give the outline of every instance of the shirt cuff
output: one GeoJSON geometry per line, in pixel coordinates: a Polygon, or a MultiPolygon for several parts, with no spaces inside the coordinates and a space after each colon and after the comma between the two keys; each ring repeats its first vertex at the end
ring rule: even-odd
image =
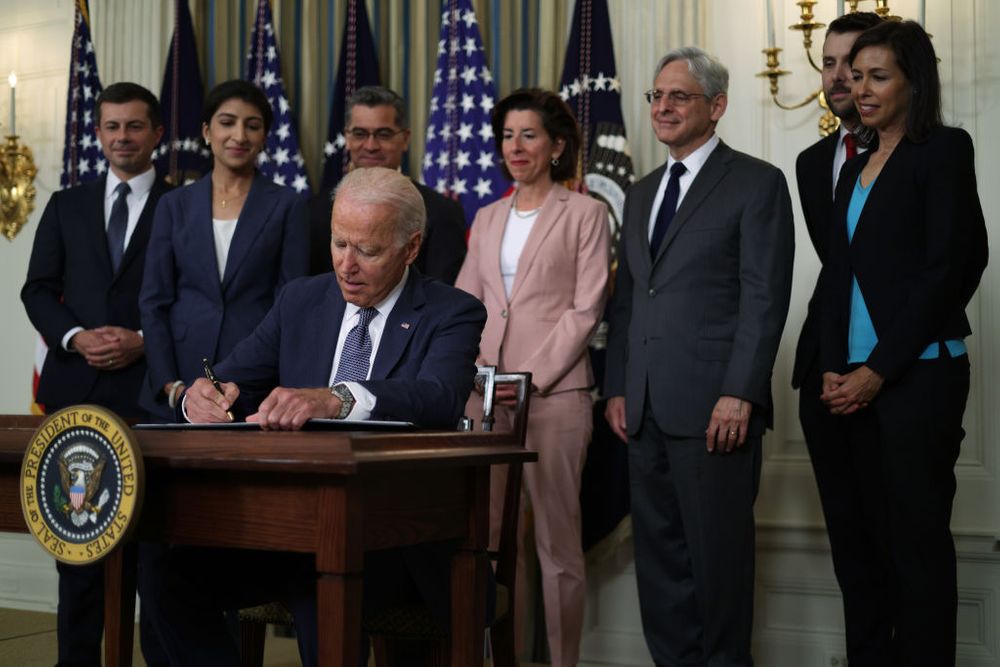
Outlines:
{"type": "Polygon", "coordinates": [[[351,392],[355,399],[355,403],[351,411],[344,419],[346,421],[363,421],[369,419],[375,408],[377,398],[370,392],[357,382],[349,381],[343,383],[351,392]]]}
{"type": "Polygon", "coordinates": [[[77,326],[69,330],[63,337],[61,341],[61,344],[64,350],[69,352],[73,352],[75,351],[68,346],[73,336],[80,332],[86,330],[82,327],[77,326]]]}
{"type": "Polygon", "coordinates": [[[184,419],[187,423],[192,423],[186,412],[186,402],[187,394],[185,393],[181,399],[181,412],[184,419]]]}

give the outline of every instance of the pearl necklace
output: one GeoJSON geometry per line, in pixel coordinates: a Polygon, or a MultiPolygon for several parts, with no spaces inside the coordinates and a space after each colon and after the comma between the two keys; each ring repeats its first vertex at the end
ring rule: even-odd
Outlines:
{"type": "Polygon", "coordinates": [[[516,206],[517,204],[517,199],[519,192],[516,192],[512,203],[512,210],[516,217],[523,219],[527,219],[538,214],[542,206],[537,207],[523,212],[518,210],[516,206]]]}

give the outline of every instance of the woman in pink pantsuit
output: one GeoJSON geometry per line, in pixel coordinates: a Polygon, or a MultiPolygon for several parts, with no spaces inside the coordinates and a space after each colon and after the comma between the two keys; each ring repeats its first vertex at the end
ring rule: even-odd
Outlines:
{"type": "MultiPolygon", "coordinates": [[[[546,624],[552,664],[559,667],[575,665],[578,659],[586,591],[579,504],[580,481],[592,428],[592,407],[589,390],[594,381],[586,348],[603,312],[609,269],[609,229],[606,205],[556,184],[575,176],[581,141],[579,129],[568,106],[554,93],[537,89],[519,89],[500,101],[494,109],[492,122],[497,150],[503,157],[503,172],[516,182],[516,193],[479,210],[473,223],[467,256],[455,285],[483,300],[489,316],[481,341],[480,363],[498,366],[499,371],[529,371],[534,375],[526,448],[539,453],[539,461],[524,468],[524,484],[533,509],[537,553],[541,570],[546,624]]],[[[504,485],[494,484],[491,511],[494,533],[499,525],[504,485]]],[[[470,400],[470,415],[481,402],[475,394],[470,400]]],[[[511,404],[511,397],[498,392],[497,402],[511,404]]],[[[523,583],[523,557],[519,557],[518,582],[523,583]]],[[[498,408],[498,422],[510,416],[498,408]]],[[[524,595],[517,595],[518,607],[525,605],[524,595]]]]}

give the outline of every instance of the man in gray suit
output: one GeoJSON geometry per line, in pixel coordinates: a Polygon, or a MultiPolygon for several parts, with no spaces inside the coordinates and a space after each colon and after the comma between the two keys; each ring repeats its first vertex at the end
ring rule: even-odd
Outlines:
{"type": "Polygon", "coordinates": [[[771,422],[770,378],[790,298],[794,240],[792,209],[785,180],[778,168],[727,147],[714,132],[727,107],[728,72],[722,64],[699,49],[688,47],[669,52],[656,67],[653,90],[647,92],[654,132],[670,151],[665,164],[632,186],[627,197],[610,325],[606,372],[607,418],[613,430],[628,443],[632,516],[640,606],[647,645],[657,665],[750,666],[754,556],[753,504],[759,483],[762,434],[771,422]]]}

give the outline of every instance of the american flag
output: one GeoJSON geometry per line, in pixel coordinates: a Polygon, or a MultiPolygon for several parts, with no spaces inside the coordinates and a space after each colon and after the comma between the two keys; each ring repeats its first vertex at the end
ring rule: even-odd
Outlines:
{"type": "Polygon", "coordinates": [[[95,102],[102,89],[97,68],[94,46],[91,37],[87,0],[76,0],[75,25],[72,39],[62,173],[60,179],[61,188],[70,187],[98,179],[106,172],[107,165],[95,134],[96,112],[95,102]]]}
{"type": "Polygon", "coordinates": [[[583,135],[584,180],[590,194],[605,202],[609,207],[613,246],[616,247],[621,225],[625,191],[635,179],[633,165],[627,142],[621,105],[621,83],[617,77],[607,0],[577,0],[570,37],[567,47],[559,94],[573,111],[583,135]]]}
{"type": "Polygon", "coordinates": [[[495,99],[495,87],[485,57],[476,17],[469,0],[443,0],[442,22],[427,131],[422,175],[424,182],[441,193],[458,199],[465,211],[467,227],[471,223],[477,210],[499,198],[510,187],[497,165],[490,118],[495,99]]]}
{"type": "MultiPolygon", "coordinates": [[[[560,88],[561,97],[571,108],[581,128],[583,143],[584,182],[589,194],[607,203],[614,250],[620,233],[625,192],[634,179],[634,170],[628,147],[621,108],[621,84],[617,78],[611,30],[606,0],[577,0],[560,88]]],[[[583,546],[587,551],[610,535],[618,535],[615,529],[630,512],[627,456],[625,449],[610,429],[604,416],[605,400],[595,402],[593,434],[582,475],[580,496],[583,546]]],[[[591,342],[590,354],[598,388],[603,385],[604,356],[608,325],[602,320],[591,342]]]]}
{"type": "Polygon", "coordinates": [[[259,0],[255,24],[250,39],[250,48],[247,58],[245,78],[260,87],[267,95],[273,110],[274,122],[267,138],[265,148],[258,157],[258,167],[262,174],[271,178],[275,183],[292,187],[299,193],[306,195],[310,193],[291,108],[282,82],[280,61],[269,0],[259,0]]]}
{"type": "Polygon", "coordinates": [[[201,110],[204,100],[204,89],[198,63],[197,48],[187,0],[175,0],[174,29],[160,96],[160,100],[165,134],[162,142],[153,153],[152,157],[158,173],[164,176],[172,183],[179,185],[197,178],[209,170],[211,152],[203,142],[201,130],[201,110]]]}
{"type": "Polygon", "coordinates": [[[380,84],[378,63],[364,0],[349,0],[346,7],[346,15],[336,83],[331,108],[328,127],[328,138],[324,148],[324,163],[322,191],[330,191],[340,181],[348,161],[344,129],[347,99],[358,89],[365,86],[380,84]]]}

